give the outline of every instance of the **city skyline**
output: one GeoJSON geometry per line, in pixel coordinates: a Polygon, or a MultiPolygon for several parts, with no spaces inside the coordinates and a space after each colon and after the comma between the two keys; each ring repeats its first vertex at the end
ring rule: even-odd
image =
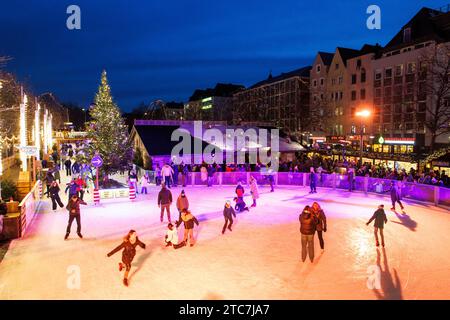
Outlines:
{"type": "Polygon", "coordinates": [[[382,23],[381,30],[369,30],[366,26],[368,2],[355,3],[350,1],[337,5],[328,0],[326,4],[308,5],[292,2],[258,4],[253,1],[238,5],[198,1],[193,4],[174,3],[169,5],[143,3],[132,7],[126,7],[125,1],[111,7],[101,3],[89,4],[81,0],[77,4],[81,9],[81,30],[67,30],[66,25],[68,3],[51,4],[44,2],[28,4],[30,10],[25,11],[16,4],[8,3],[0,15],[0,29],[11,31],[3,35],[0,54],[13,57],[5,69],[18,75],[19,79],[29,85],[36,95],[50,90],[63,102],[70,102],[85,106],[91,102],[99,83],[101,69],[107,70],[115,100],[124,111],[129,111],[142,102],[148,103],[155,99],[186,101],[196,88],[213,87],[217,82],[241,84],[248,86],[266,78],[270,71],[275,75],[312,64],[317,51],[333,52],[336,46],[360,49],[364,43],[385,45],[406,22],[423,6],[436,8],[445,4],[439,1],[414,1],[405,6],[399,1],[379,1],[382,23]],[[120,16],[124,9],[128,11],[126,16],[120,16]],[[152,16],[151,12],[158,12],[158,17],[152,16]],[[336,6],[336,10],[330,10],[332,6],[336,6]],[[34,15],[26,14],[33,11],[34,15]]]}

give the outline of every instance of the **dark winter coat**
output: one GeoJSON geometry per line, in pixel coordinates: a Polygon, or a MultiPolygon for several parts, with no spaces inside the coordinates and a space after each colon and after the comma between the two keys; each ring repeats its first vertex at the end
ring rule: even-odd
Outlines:
{"type": "Polygon", "coordinates": [[[314,235],[318,221],[317,219],[311,211],[303,211],[299,216],[300,226],[300,230],[301,234],[308,235],[314,235]]]}
{"type": "Polygon", "coordinates": [[[236,217],[236,215],[235,211],[232,206],[228,207],[225,206],[223,212],[223,214],[226,219],[230,219],[231,220],[233,216],[236,217]]]}
{"type": "Polygon", "coordinates": [[[78,185],[74,182],[72,182],[68,184],[65,190],[65,192],[66,194],[68,190],[69,192],[69,196],[76,194],[77,194],[78,185]]]}
{"type": "MultiPolygon", "coordinates": [[[[191,215],[193,214],[187,213],[189,214],[182,214],[181,220],[183,221],[185,229],[193,229],[194,227],[194,222],[198,227],[199,223],[195,216],[191,215]]],[[[178,223],[177,226],[178,228],[178,225],[181,223],[178,223]]]]}
{"type": "Polygon", "coordinates": [[[75,202],[70,199],[69,200],[69,201],[66,207],[66,208],[69,212],[70,215],[80,215],[80,205],[87,205],[87,203],[80,199],[77,199],[75,202]]]}
{"type": "Polygon", "coordinates": [[[47,173],[47,174],[44,180],[45,180],[46,184],[46,185],[50,185],[54,180],[55,182],[55,180],[54,176],[50,173],[47,173]]]}
{"type": "Polygon", "coordinates": [[[142,248],[145,249],[146,245],[143,243],[137,238],[136,237],[136,241],[133,245],[129,240],[123,242],[109,253],[106,255],[109,257],[111,256],[122,249],[123,249],[122,256],[122,261],[126,264],[131,264],[135,256],[136,252],[136,248],[138,245],[142,248]]]}
{"type": "Polygon", "coordinates": [[[387,223],[387,219],[384,209],[379,209],[377,210],[376,210],[371,218],[367,223],[368,224],[369,224],[374,220],[375,220],[374,227],[382,229],[384,228],[384,224],[387,223]]]}
{"type": "Polygon", "coordinates": [[[172,196],[171,191],[166,188],[162,188],[159,193],[158,196],[158,205],[163,205],[170,204],[172,201],[172,196]]]}
{"type": "Polygon", "coordinates": [[[396,201],[401,200],[401,197],[399,192],[398,187],[394,186],[392,186],[390,190],[390,192],[391,200],[395,202],[396,201]]]}
{"type": "Polygon", "coordinates": [[[64,163],[64,164],[66,168],[66,169],[70,169],[72,164],[70,160],[68,158],[64,163]]]}
{"type": "Polygon", "coordinates": [[[54,186],[51,186],[49,189],[49,193],[52,198],[57,197],[59,195],[60,189],[58,185],[54,186]]]}
{"type": "Polygon", "coordinates": [[[311,172],[310,175],[310,185],[315,185],[317,181],[317,179],[316,174],[311,172]]]}
{"type": "Polygon", "coordinates": [[[316,227],[316,230],[319,231],[323,231],[327,229],[327,224],[326,215],[325,215],[323,210],[321,209],[320,209],[316,211],[313,210],[313,213],[316,218],[318,223],[316,227]]]}

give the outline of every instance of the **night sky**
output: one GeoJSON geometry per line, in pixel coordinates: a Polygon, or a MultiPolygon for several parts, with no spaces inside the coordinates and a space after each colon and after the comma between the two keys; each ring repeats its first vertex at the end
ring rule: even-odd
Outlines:
{"type": "Polygon", "coordinates": [[[355,1],[247,0],[196,0],[158,1],[153,0],[67,1],[22,1],[2,0],[0,4],[0,54],[14,58],[6,67],[32,88],[34,95],[52,90],[62,102],[71,102],[86,106],[92,101],[100,79],[101,70],[106,68],[116,103],[124,110],[130,110],[142,102],[149,102],[155,99],[186,101],[196,88],[212,87],[218,82],[243,84],[247,86],[266,78],[271,69],[274,75],[311,64],[317,51],[334,51],[336,45],[358,49],[365,43],[384,45],[423,6],[437,8],[446,4],[445,0],[399,0],[355,1]],[[370,30],[366,28],[366,8],[372,4],[380,5],[382,12],[382,30],[370,30]],[[71,3],[81,7],[81,30],[67,30],[66,25],[66,9],[71,3]]]}

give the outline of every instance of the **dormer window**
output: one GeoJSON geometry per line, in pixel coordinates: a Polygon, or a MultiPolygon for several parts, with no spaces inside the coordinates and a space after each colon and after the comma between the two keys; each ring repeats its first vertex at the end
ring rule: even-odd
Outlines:
{"type": "Polygon", "coordinates": [[[411,41],[411,28],[405,28],[403,31],[403,42],[406,43],[411,41]]]}

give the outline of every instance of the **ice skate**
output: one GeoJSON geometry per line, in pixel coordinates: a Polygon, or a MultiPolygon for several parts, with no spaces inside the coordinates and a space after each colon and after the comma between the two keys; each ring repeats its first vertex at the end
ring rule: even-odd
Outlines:
{"type": "Polygon", "coordinates": [[[121,272],[122,271],[124,266],[123,265],[122,263],[119,263],[119,272],[121,272]]]}
{"type": "Polygon", "coordinates": [[[67,240],[69,236],[69,232],[68,234],[67,232],[64,238],[64,240],[67,240]]]}
{"type": "Polygon", "coordinates": [[[77,234],[79,237],[80,238],[82,239],[83,237],[81,233],[79,231],[77,234]]]}
{"type": "Polygon", "coordinates": [[[129,283],[127,278],[125,278],[123,279],[123,283],[127,288],[129,285],[129,283]]]}

